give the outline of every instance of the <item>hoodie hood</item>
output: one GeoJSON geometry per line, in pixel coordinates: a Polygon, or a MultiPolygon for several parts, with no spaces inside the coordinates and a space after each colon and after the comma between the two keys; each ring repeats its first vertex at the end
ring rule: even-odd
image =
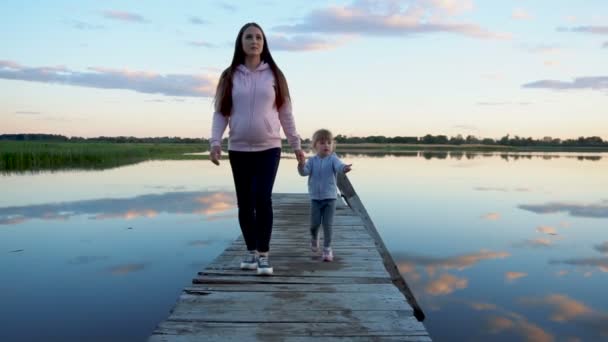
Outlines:
{"type": "Polygon", "coordinates": [[[269,68],[269,66],[266,62],[262,61],[257,67],[254,71],[249,70],[249,69],[243,64],[238,65],[237,70],[242,72],[245,73],[251,73],[265,70],[269,68]]]}

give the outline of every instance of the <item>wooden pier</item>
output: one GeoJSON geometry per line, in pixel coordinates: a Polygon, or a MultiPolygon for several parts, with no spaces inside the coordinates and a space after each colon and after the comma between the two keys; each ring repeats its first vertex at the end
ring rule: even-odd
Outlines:
{"type": "Polygon", "coordinates": [[[311,340],[336,341],[432,341],[423,324],[424,315],[385,247],[374,225],[347,178],[343,175],[339,180],[339,187],[348,205],[338,204],[334,222],[332,247],[335,255],[334,262],[323,262],[319,254],[315,255],[309,249],[309,199],[307,194],[273,194],[274,223],[270,254],[270,262],[274,269],[274,276],[257,276],[255,271],[239,270],[240,261],[246,249],[242,237],[237,239],[193,280],[193,285],[185,289],[167,319],[155,329],[148,341],[307,341],[311,340]]]}

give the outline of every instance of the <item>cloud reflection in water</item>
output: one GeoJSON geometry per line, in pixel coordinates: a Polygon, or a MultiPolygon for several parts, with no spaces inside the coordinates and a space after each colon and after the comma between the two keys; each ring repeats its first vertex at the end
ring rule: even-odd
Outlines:
{"type": "Polygon", "coordinates": [[[93,220],[99,220],[116,218],[131,219],[142,217],[154,217],[162,213],[177,214],[198,214],[213,218],[216,215],[224,213],[236,207],[236,202],[233,193],[223,192],[169,192],[167,193],[142,195],[130,198],[111,198],[47,204],[0,208],[0,225],[15,225],[32,219],[51,220],[67,220],[74,216],[87,215],[93,220]]]}

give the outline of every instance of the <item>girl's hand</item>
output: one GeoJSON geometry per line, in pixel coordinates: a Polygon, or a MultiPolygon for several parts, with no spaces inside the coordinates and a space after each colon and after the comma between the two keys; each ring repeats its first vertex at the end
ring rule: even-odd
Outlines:
{"type": "Polygon", "coordinates": [[[343,171],[345,174],[351,171],[351,168],[352,164],[347,164],[346,166],[345,164],[343,171]]]}
{"type": "Polygon", "coordinates": [[[305,155],[303,151],[301,150],[295,150],[294,152],[297,160],[299,165],[305,163],[305,155]]]}
{"type": "Polygon", "coordinates": [[[219,166],[220,162],[221,152],[221,146],[213,146],[210,152],[210,159],[212,163],[219,166]]]}

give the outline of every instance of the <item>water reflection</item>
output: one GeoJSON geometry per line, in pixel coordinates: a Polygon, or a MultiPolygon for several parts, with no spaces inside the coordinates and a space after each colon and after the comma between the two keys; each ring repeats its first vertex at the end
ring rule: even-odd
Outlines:
{"type": "Polygon", "coordinates": [[[515,243],[514,242],[513,247],[520,247],[539,248],[543,248],[550,247],[553,245],[553,241],[549,239],[545,238],[538,238],[536,239],[531,239],[525,240],[521,242],[515,243]]]}
{"type": "Polygon", "coordinates": [[[608,200],[604,200],[597,204],[581,204],[573,203],[551,202],[543,204],[533,205],[518,205],[518,208],[533,212],[539,214],[545,214],[563,212],[567,212],[569,215],[574,216],[596,218],[608,218],[608,200]]]}
{"type": "Polygon", "coordinates": [[[594,249],[601,253],[608,254],[608,241],[606,241],[598,245],[596,245],[595,244],[594,249]]]}
{"type": "Polygon", "coordinates": [[[430,270],[441,269],[453,269],[462,270],[473,266],[477,263],[484,260],[503,259],[510,256],[510,254],[506,252],[496,252],[489,250],[481,250],[479,252],[449,257],[440,257],[417,255],[402,253],[396,253],[395,258],[399,267],[403,264],[412,264],[425,267],[429,273],[435,273],[430,270]]]}
{"type": "MultiPolygon", "coordinates": [[[[32,219],[49,220],[67,220],[78,215],[88,215],[90,220],[100,220],[120,218],[129,220],[140,217],[152,218],[162,213],[177,214],[198,214],[207,216],[211,219],[234,208],[236,204],[234,194],[226,192],[169,192],[161,194],[151,194],[138,196],[130,198],[110,198],[59,203],[0,208],[0,225],[11,225],[20,224],[32,219]]],[[[222,217],[233,217],[233,215],[222,215],[222,217]]]]}
{"type": "Polygon", "coordinates": [[[579,161],[601,161],[604,155],[585,152],[517,152],[487,151],[483,152],[479,151],[449,150],[409,150],[373,151],[340,149],[339,144],[337,153],[344,158],[362,157],[377,158],[389,157],[422,158],[427,160],[436,159],[448,159],[462,160],[463,158],[469,160],[481,158],[494,158],[498,157],[505,161],[512,161],[538,159],[547,160],[563,158],[575,159],[579,161]]]}
{"type": "Polygon", "coordinates": [[[608,257],[590,257],[586,258],[575,258],[560,260],[552,260],[548,262],[551,264],[563,264],[575,266],[598,268],[602,272],[608,272],[608,257]]]}
{"type": "Polygon", "coordinates": [[[458,277],[445,271],[456,270],[460,271],[473,266],[482,260],[503,259],[511,254],[504,252],[496,252],[488,250],[483,250],[474,253],[449,257],[439,257],[419,255],[415,255],[403,253],[396,253],[395,258],[399,271],[403,274],[408,282],[412,282],[417,285],[423,288],[426,293],[433,296],[438,296],[450,294],[457,290],[467,288],[468,284],[468,279],[463,277],[458,277]],[[427,280],[426,284],[419,284],[422,277],[417,270],[418,266],[422,268],[426,271],[427,280]]]}
{"type": "MultiPolygon", "coordinates": [[[[601,330],[608,307],[604,294],[608,267],[608,240],[604,236],[608,198],[605,193],[608,158],[586,158],[593,154],[526,152],[525,157],[511,158],[512,152],[492,152],[442,151],[437,158],[433,152],[411,151],[402,153],[350,154],[346,159],[358,167],[350,177],[398,266],[426,314],[425,325],[436,341],[597,341],[608,338],[601,330]],[[559,307],[573,300],[586,308],[585,313],[560,322],[552,318],[566,317],[559,307]]],[[[56,316],[64,322],[96,312],[81,329],[99,337],[114,330],[116,339],[130,332],[133,340],[144,340],[157,323],[165,318],[182,288],[239,234],[229,166],[225,162],[219,168],[206,161],[150,162],[103,172],[73,172],[5,176],[1,178],[0,217],[0,268],[8,281],[0,282],[0,302],[11,315],[7,323],[9,340],[25,339],[36,340],[35,331],[19,329],[21,321],[38,328],[56,316]],[[38,291],[30,276],[34,273],[56,285],[51,295],[38,291]],[[90,292],[105,294],[98,302],[91,302],[90,292]],[[214,188],[222,191],[186,192],[214,188]],[[80,294],[86,282],[86,295],[80,294]]],[[[276,192],[306,192],[305,180],[296,173],[293,157],[286,153],[277,177],[276,192]]],[[[81,341],[82,336],[68,337],[73,329],[54,323],[52,331],[65,340],[81,341]]]]}
{"type": "Polygon", "coordinates": [[[538,308],[548,311],[549,320],[560,323],[570,323],[580,325],[585,329],[592,333],[598,340],[608,338],[608,314],[594,309],[582,302],[571,298],[566,295],[560,294],[550,294],[540,298],[526,297],[520,299],[519,302],[526,306],[538,308]]]}
{"type": "Polygon", "coordinates": [[[124,275],[144,270],[144,269],[146,265],[145,263],[138,263],[136,264],[131,264],[119,265],[111,267],[107,270],[113,275],[124,275]]]}
{"type": "Polygon", "coordinates": [[[509,282],[513,282],[518,279],[521,278],[525,277],[529,274],[522,272],[517,272],[511,271],[505,273],[505,279],[509,282]]]}
{"type": "Polygon", "coordinates": [[[502,334],[509,340],[520,340],[534,342],[551,342],[555,341],[555,337],[537,325],[530,322],[522,315],[515,313],[507,313],[506,316],[488,315],[485,320],[485,328],[487,333],[491,335],[502,334]]]}

